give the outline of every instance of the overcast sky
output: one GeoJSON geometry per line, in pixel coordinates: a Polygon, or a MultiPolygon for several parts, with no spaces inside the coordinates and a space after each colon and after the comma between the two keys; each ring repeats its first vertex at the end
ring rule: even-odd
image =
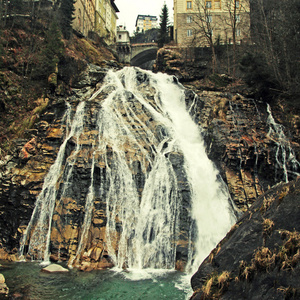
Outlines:
{"type": "Polygon", "coordinates": [[[169,11],[169,20],[173,23],[173,0],[115,0],[115,4],[116,4],[120,12],[117,13],[118,17],[117,25],[125,25],[131,36],[135,28],[135,23],[138,15],[150,15],[157,16],[159,21],[162,8],[165,1],[169,11]]]}

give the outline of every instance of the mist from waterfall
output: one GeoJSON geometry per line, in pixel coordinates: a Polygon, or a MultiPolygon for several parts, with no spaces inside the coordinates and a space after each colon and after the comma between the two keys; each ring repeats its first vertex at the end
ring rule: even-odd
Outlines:
{"type": "Polygon", "coordinates": [[[84,134],[85,122],[84,113],[89,102],[98,101],[104,95],[95,125],[97,137],[90,146],[91,154],[90,184],[85,198],[84,215],[77,247],[69,261],[69,266],[80,259],[87,246],[87,237],[95,209],[94,197],[96,193],[106,204],[106,229],[104,238],[108,253],[117,268],[136,269],[175,269],[177,248],[180,235],[180,212],[183,204],[179,186],[179,179],[170,156],[175,154],[183,155],[183,169],[187,177],[191,198],[189,231],[188,235],[191,239],[188,246],[189,253],[186,271],[190,273],[195,271],[204,259],[229,230],[235,219],[227,190],[212,162],[207,157],[200,127],[195,124],[186,107],[184,88],[171,76],[144,71],[136,68],[125,68],[119,71],[109,71],[100,89],[89,99],[79,103],[73,119],[68,115],[66,128],[70,128],[60,148],[55,162],[45,179],[43,188],[38,198],[29,224],[21,242],[20,253],[24,255],[25,243],[29,246],[28,254],[38,254],[35,258],[49,262],[51,229],[54,209],[75,182],[72,182],[76,158],[83,146],[79,138],[84,134]],[[143,173],[143,189],[138,188],[135,176],[137,168],[143,173]],[[66,145],[72,138],[76,141],[74,149],[68,155],[66,145]],[[100,183],[95,179],[95,169],[101,166],[100,183]],[[149,119],[159,124],[154,128],[149,119]],[[144,119],[143,115],[148,115],[148,120],[144,119]],[[58,194],[57,187],[61,189],[58,194]]]}

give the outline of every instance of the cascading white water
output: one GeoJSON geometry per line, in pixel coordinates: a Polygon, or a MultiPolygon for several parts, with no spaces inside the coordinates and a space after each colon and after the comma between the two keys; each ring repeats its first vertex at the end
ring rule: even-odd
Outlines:
{"type": "MultiPolygon", "coordinates": [[[[135,68],[125,68],[120,71],[108,73],[102,86],[88,101],[95,102],[102,95],[106,95],[99,110],[96,127],[98,137],[90,146],[92,156],[90,182],[85,199],[84,215],[78,239],[77,249],[69,263],[79,260],[87,244],[87,234],[92,222],[95,194],[100,195],[102,201],[106,203],[106,229],[105,246],[115,265],[119,268],[138,269],[150,268],[175,269],[177,244],[179,236],[182,199],[179,190],[179,180],[169,155],[175,153],[184,157],[184,171],[188,180],[191,197],[190,218],[190,231],[186,234],[193,238],[196,232],[197,238],[187,246],[191,251],[187,268],[189,272],[195,271],[201,262],[226,233],[234,221],[234,216],[227,191],[222,182],[218,178],[218,173],[207,156],[199,128],[193,121],[185,107],[184,88],[170,76],[143,71],[135,68]],[[134,166],[137,162],[144,177],[142,187],[138,187],[134,178],[134,166]],[[101,165],[104,176],[100,178],[101,182],[97,185],[94,177],[95,165],[101,165]],[[148,120],[155,120],[155,126],[148,120]],[[101,191],[95,191],[96,184],[101,191]],[[138,80],[137,76],[142,76],[143,80],[138,80]]],[[[43,189],[39,196],[30,222],[21,244],[21,251],[23,255],[25,243],[29,240],[29,251],[39,251],[38,259],[49,260],[49,248],[52,220],[57,193],[57,187],[60,186],[60,200],[75,181],[72,182],[73,167],[82,146],[79,140],[86,125],[84,116],[85,104],[84,100],[78,106],[67,136],[60,148],[57,158],[45,179],[43,189]],[[67,143],[72,139],[76,141],[75,148],[67,158],[67,143]]]]}
{"type": "Polygon", "coordinates": [[[74,161],[70,164],[63,165],[67,143],[74,136],[78,139],[83,129],[83,121],[85,102],[81,102],[78,106],[72,123],[70,126],[70,112],[71,108],[69,105],[64,118],[62,119],[66,121],[66,125],[67,136],[60,148],[56,159],[44,180],[42,191],[38,196],[32,216],[20,243],[20,256],[24,256],[24,249],[26,241],[30,238],[28,252],[32,256],[34,252],[38,252],[34,255],[38,260],[42,260],[48,264],[50,256],[49,249],[51,230],[53,213],[57,194],[57,186],[61,173],[66,171],[67,175],[67,179],[65,184],[64,189],[69,185],[70,174],[70,170],[68,167],[72,168],[74,161]],[[30,237],[28,237],[32,229],[33,231],[30,237]],[[69,133],[69,127],[71,128],[69,133]]]}
{"type": "Polygon", "coordinates": [[[267,104],[267,108],[268,116],[267,122],[269,125],[269,130],[268,135],[275,143],[277,147],[276,152],[276,162],[279,168],[283,170],[283,178],[285,182],[289,182],[289,173],[295,176],[299,176],[300,174],[296,171],[300,169],[300,164],[297,160],[294,152],[290,145],[288,140],[284,133],[283,126],[280,124],[276,123],[272,115],[270,106],[271,105],[267,104]]]}
{"type": "Polygon", "coordinates": [[[196,252],[193,260],[188,263],[189,271],[194,271],[227,232],[234,221],[234,215],[229,200],[229,196],[223,182],[218,180],[218,173],[213,164],[208,158],[205,149],[204,143],[199,128],[193,121],[185,107],[185,101],[184,92],[181,86],[172,83],[172,78],[163,74],[158,74],[152,79],[158,83],[160,91],[160,99],[163,105],[164,110],[171,118],[174,137],[184,155],[186,172],[187,172],[192,192],[192,216],[195,221],[197,229],[197,239],[195,245],[196,252]]]}
{"type": "MultiPolygon", "coordinates": [[[[189,264],[189,268],[194,270],[226,233],[234,221],[227,192],[217,178],[217,172],[212,163],[207,157],[199,129],[190,116],[186,109],[183,87],[175,83],[172,77],[161,74],[146,73],[150,80],[150,85],[156,88],[155,103],[155,108],[146,102],[138,87],[135,70],[131,68],[126,68],[116,74],[110,74],[111,77],[107,79],[107,84],[116,86],[116,95],[106,100],[103,106],[105,111],[109,116],[109,126],[106,130],[115,142],[109,142],[116,146],[121,136],[113,136],[120,128],[126,131],[128,135],[134,139],[118,113],[113,114],[111,110],[115,102],[111,99],[121,98],[128,118],[139,119],[128,105],[125,95],[129,92],[144,106],[149,110],[155,120],[163,124],[168,134],[168,147],[162,150],[163,141],[155,147],[156,158],[149,162],[152,166],[152,171],[148,174],[143,192],[141,203],[137,199],[132,182],[127,182],[131,176],[124,159],[119,156],[115,158],[119,166],[124,166],[116,172],[123,175],[123,185],[130,193],[130,197],[117,195],[112,184],[110,190],[113,196],[109,203],[108,215],[109,219],[107,233],[110,241],[115,231],[115,214],[119,216],[122,221],[122,233],[120,239],[120,245],[117,257],[111,247],[111,253],[120,268],[126,262],[129,267],[138,268],[152,267],[159,268],[173,268],[175,263],[175,244],[174,239],[176,235],[178,207],[181,203],[177,191],[175,174],[170,163],[164,154],[175,150],[183,153],[185,160],[185,169],[188,176],[192,193],[192,217],[196,222],[198,238],[195,246],[196,252],[189,264]],[[117,207],[123,207],[123,211],[116,213],[117,207]]],[[[102,114],[101,119],[104,123],[108,122],[102,114]]],[[[138,120],[142,127],[147,127],[144,123],[138,120]]],[[[118,181],[122,180],[118,175],[118,181]]]]}
{"type": "MultiPolygon", "coordinates": [[[[163,118],[154,108],[144,100],[136,89],[136,72],[132,69],[126,69],[126,72],[112,73],[108,74],[105,85],[102,89],[110,87],[117,87],[104,102],[98,118],[99,134],[102,138],[103,148],[111,147],[113,152],[112,164],[106,169],[110,184],[107,196],[107,225],[106,229],[108,250],[116,265],[120,268],[125,266],[133,269],[152,268],[174,268],[175,262],[176,217],[178,213],[177,208],[180,198],[177,192],[175,175],[170,162],[164,155],[172,150],[171,144],[167,147],[163,147],[167,139],[159,141],[146,125],[134,111],[131,106],[131,102],[127,98],[130,91],[138,102],[147,107],[155,119],[163,118]],[[125,144],[131,144],[131,147],[144,156],[141,162],[141,169],[145,171],[151,166],[151,170],[147,176],[142,195],[140,200],[124,151],[125,144]],[[120,236],[116,230],[118,221],[122,223],[122,232],[120,236]],[[132,131],[132,124],[142,130],[132,131]],[[114,245],[119,238],[117,253],[114,245]],[[145,149],[145,145],[149,148],[151,153],[145,149]],[[156,157],[150,158],[154,152],[156,157]]],[[[109,165],[106,158],[106,165],[109,165]]]]}

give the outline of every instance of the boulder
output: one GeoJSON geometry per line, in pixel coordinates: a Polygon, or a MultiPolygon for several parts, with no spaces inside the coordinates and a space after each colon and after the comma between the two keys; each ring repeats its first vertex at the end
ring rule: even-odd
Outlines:
{"type": "Polygon", "coordinates": [[[5,278],[3,274],[0,274],[0,284],[6,283],[5,282],[5,278]]]}
{"type": "Polygon", "coordinates": [[[2,294],[2,296],[7,296],[9,292],[9,288],[7,286],[5,282],[5,276],[4,278],[3,274],[0,274],[0,299],[2,294]]]}
{"type": "Polygon", "coordinates": [[[60,273],[69,272],[69,270],[57,264],[50,264],[50,265],[42,269],[42,272],[51,273],[60,273]]]}

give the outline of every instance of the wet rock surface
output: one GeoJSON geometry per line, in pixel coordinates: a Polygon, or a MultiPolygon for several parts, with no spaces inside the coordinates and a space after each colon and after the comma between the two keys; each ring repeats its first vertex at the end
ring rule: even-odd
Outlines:
{"type": "Polygon", "coordinates": [[[42,269],[41,271],[47,273],[62,273],[69,272],[69,270],[57,264],[50,264],[50,265],[42,269]]]}

